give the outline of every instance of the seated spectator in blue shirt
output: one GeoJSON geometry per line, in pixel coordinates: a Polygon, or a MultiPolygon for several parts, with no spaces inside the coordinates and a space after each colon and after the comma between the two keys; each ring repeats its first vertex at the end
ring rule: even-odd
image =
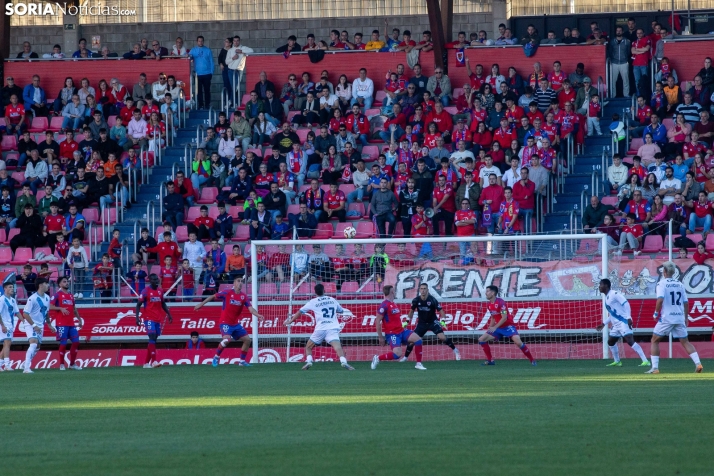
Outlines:
{"type": "Polygon", "coordinates": [[[186,349],[198,350],[199,349],[206,349],[205,344],[203,340],[199,338],[199,333],[195,331],[191,331],[190,338],[186,344],[186,349]]]}
{"type": "Polygon", "coordinates": [[[272,232],[271,239],[274,240],[279,240],[288,235],[290,227],[289,227],[288,223],[284,222],[282,218],[282,213],[275,214],[275,221],[272,228],[272,232]]]}

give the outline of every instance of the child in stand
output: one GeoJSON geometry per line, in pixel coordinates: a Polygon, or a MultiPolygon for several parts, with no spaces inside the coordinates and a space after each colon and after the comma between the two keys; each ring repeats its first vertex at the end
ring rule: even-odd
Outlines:
{"type": "MultiPolygon", "coordinates": [[[[177,270],[173,263],[173,258],[170,256],[166,256],[164,259],[164,266],[160,270],[161,288],[165,293],[173,286],[176,281],[177,277],[177,270]]],[[[176,296],[177,291],[175,286],[168,294],[170,296],[176,296]]]]}
{"type": "Polygon", "coordinates": [[[109,138],[117,142],[118,145],[122,148],[126,144],[127,140],[127,129],[123,124],[123,120],[121,116],[117,116],[115,125],[110,129],[109,134],[109,138]]]}
{"type": "Polygon", "coordinates": [[[234,245],[232,249],[232,255],[228,256],[226,262],[226,270],[229,275],[229,280],[232,281],[237,277],[245,277],[245,259],[242,253],[240,245],[234,245]]]}
{"type": "Polygon", "coordinates": [[[127,280],[131,286],[136,295],[140,295],[146,285],[147,272],[142,269],[142,262],[137,260],[134,264],[134,268],[127,273],[127,280]]]}
{"type": "Polygon", "coordinates": [[[93,272],[93,280],[95,291],[101,298],[101,303],[106,304],[110,303],[112,294],[112,286],[113,288],[112,276],[114,268],[108,253],[104,253],[102,257],[102,261],[95,266],[93,272]]]}
{"type": "Polygon", "coordinates": [[[23,266],[23,271],[20,276],[17,277],[16,280],[22,282],[23,285],[28,298],[34,293],[36,292],[35,282],[38,276],[33,270],[31,265],[28,264],[23,266]]]}
{"type": "Polygon", "coordinates": [[[114,268],[120,269],[121,265],[121,259],[122,245],[119,240],[120,236],[120,232],[118,229],[114,229],[112,233],[112,240],[111,240],[108,248],[108,252],[113,264],[114,268]]]}
{"type": "MultiPolygon", "coordinates": [[[[86,270],[89,265],[89,262],[86,251],[81,245],[79,237],[75,237],[72,241],[72,247],[69,249],[66,262],[70,269],[75,289],[81,289],[84,283],[86,270]]],[[[83,298],[83,293],[78,292],[73,296],[79,299],[83,298]]]]}
{"type": "Polygon", "coordinates": [[[590,99],[588,110],[587,124],[588,126],[588,132],[587,137],[593,137],[593,130],[597,136],[601,136],[602,134],[600,126],[601,105],[599,101],[599,95],[595,93],[590,99]]]}
{"type": "Polygon", "coordinates": [[[178,271],[179,276],[182,278],[183,296],[195,296],[195,283],[194,270],[191,268],[189,259],[182,259],[181,267],[178,271]]]}
{"type": "Polygon", "coordinates": [[[244,203],[243,211],[238,213],[238,219],[241,220],[241,224],[245,225],[249,224],[249,220],[252,215],[257,208],[257,203],[263,201],[257,195],[256,190],[251,190],[248,197],[244,203]]]}
{"type": "Polygon", "coordinates": [[[50,278],[53,272],[49,269],[49,265],[47,263],[43,263],[40,265],[40,269],[38,273],[38,278],[42,278],[47,279],[51,284],[50,278]]]}
{"type": "Polygon", "coordinates": [[[610,131],[613,136],[615,143],[615,149],[612,153],[617,153],[624,148],[625,144],[623,141],[626,139],[626,132],[624,123],[621,119],[619,114],[613,114],[611,123],[610,127],[610,131]]]}
{"type": "Polygon", "coordinates": [[[69,244],[65,237],[64,233],[59,233],[56,238],[55,251],[54,255],[63,263],[63,271],[62,275],[69,277],[69,267],[66,262],[67,257],[69,249],[69,244]]]}
{"type": "Polygon", "coordinates": [[[204,288],[202,295],[207,296],[216,294],[218,287],[218,278],[216,268],[211,257],[207,257],[204,264],[203,280],[204,288]]]}

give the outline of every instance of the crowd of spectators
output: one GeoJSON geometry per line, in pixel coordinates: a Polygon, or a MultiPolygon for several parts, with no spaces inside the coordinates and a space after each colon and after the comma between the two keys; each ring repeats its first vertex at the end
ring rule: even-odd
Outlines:
{"type": "MultiPolygon", "coordinates": [[[[564,71],[559,61],[547,66],[535,61],[531,71],[501,70],[500,64],[474,65],[464,59],[469,82],[455,86],[442,68],[436,67],[432,76],[423,75],[420,65],[395,64],[379,91],[365,66],[354,79],[342,73],[334,85],[327,70],[316,79],[306,72],[271,78],[265,71],[249,92],[249,99],[228,115],[222,112],[197,148],[187,176],[180,172],[166,183],[163,216],[168,226],[164,238],[174,244],[177,228],[188,223],[189,248],[201,248],[201,240],[215,242],[217,252],[229,239],[257,240],[315,236],[321,222],[371,219],[379,238],[531,233],[531,222],[553,179],[568,159],[565,144],[579,136],[601,135],[602,98],[582,62],[572,71],[564,71]],[[212,189],[218,213],[210,215],[207,206],[188,217],[205,188],[212,189]],[[247,236],[237,232],[236,226],[247,226],[247,236]],[[226,209],[239,206],[237,215],[226,209]]],[[[2,133],[18,136],[18,155],[0,165],[2,221],[7,230],[21,228],[11,243],[13,247],[55,245],[57,232],[67,241],[83,237],[81,210],[96,203],[103,209],[123,193],[122,203],[129,207],[125,172],[136,165],[138,149],[162,146],[179,109],[184,107],[180,81],[162,73],[153,84],[142,74],[131,90],[114,79],[91,86],[85,77],[76,88],[70,76],[57,94],[46,94],[37,75],[24,88],[8,77],[2,90],[5,124],[2,133]],[[39,145],[26,130],[32,117],[63,116],[60,141],[50,132],[39,145]],[[25,183],[14,184],[6,169],[24,170],[25,183]],[[49,230],[46,217],[63,216],[59,230],[49,230]],[[23,193],[15,198],[17,184],[23,193]]],[[[611,38],[594,23],[586,39],[574,27],[559,38],[552,31],[542,40],[532,24],[520,41],[502,24],[494,41],[481,31],[467,38],[464,31],[447,48],[460,49],[487,45],[579,43],[606,45],[615,78],[621,77],[625,96],[635,90],[637,104],[627,125],[633,138],[643,138],[633,155],[616,155],[606,173],[605,198],[594,197],[582,216],[584,229],[605,231],[619,247],[640,251],[645,234],[666,234],[664,223],[673,218],[682,236],[701,228],[705,239],[711,228],[714,173],[710,168],[714,127],[709,121],[714,75],[710,57],[695,78],[679,78],[667,58],[658,56],[662,40],[671,34],[657,23],[648,36],[630,20],[627,29],[618,26],[611,38]],[[653,60],[658,74],[654,91],[644,91],[642,85],[653,60]]],[[[429,30],[416,42],[409,31],[391,30],[385,23],[384,41],[376,29],[366,44],[361,35],[333,30],[327,43],[309,34],[303,47],[293,35],[277,52],[361,49],[383,51],[427,51],[433,48],[429,30]]],[[[170,55],[192,57],[198,77],[197,103],[200,109],[210,106],[210,83],[214,68],[213,54],[200,35],[193,48],[187,49],[179,37],[171,52],[157,41],[136,43],[123,59],[159,59],[170,55]]],[[[246,56],[254,52],[236,36],[227,38],[217,60],[229,88],[241,80],[246,56]]],[[[221,272],[212,272],[205,254],[187,255],[182,252],[196,280],[219,281],[237,269],[220,268],[220,258],[211,258],[221,272]]],[[[160,244],[147,243],[136,260],[141,267],[160,244]]],[[[178,256],[158,258],[168,268],[183,266],[178,256]]],[[[478,251],[462,245],[460,258],[466,263],[478,251]]],[[[96,57],[82,43],[73,57],[96,57]]],[[[17,58],[33,58],[29,42],[17,58]]],[[[424,246],[418,256],[432,257],[432,248],[424,246]]]]}

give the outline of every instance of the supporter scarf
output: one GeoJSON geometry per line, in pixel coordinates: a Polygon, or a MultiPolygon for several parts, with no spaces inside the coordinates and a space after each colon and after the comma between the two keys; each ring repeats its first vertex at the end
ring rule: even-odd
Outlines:
{"type": "Polygon", "coordinates": [[[287,50],[283,52],[283,57],[286,59],[288,59],[291,54],[290,50],[287,50]]]}

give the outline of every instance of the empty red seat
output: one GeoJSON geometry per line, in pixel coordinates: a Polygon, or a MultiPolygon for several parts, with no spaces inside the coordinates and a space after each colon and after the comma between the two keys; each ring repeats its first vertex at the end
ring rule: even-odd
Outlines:
{"type": "Polygon", "coordinates": [[[662,236],[658,235],[646,235],[645,237],[644,244],[642,250],[645,253],[658,253],[662,249],[663,245],[663,240],[662,236]]]}
{"type": "Polygon", "coordinates": [[[52,117],[49,124],[48,130],[52,131],[53,132],[60,132],[61,130],[64,118],[62,116],[58,116],[56,117],[52,117]]]}
{"type": "Polygon", "coordinates": [[[16,249],[13,259],[10,262],[10,264],[15,265],[24,265],[28,263],[33,257],[32,248],[21,247],[16,249]]]}
{"type": "Polygon", "coordinates": [[[10,263],[12,259],[12,253],[11,248],[7,247],[0,247],[0,265],[5,265],[10,263]]]}
{"type": "Polygon", "coordinates": [[[200,207],[196,206],[194,206],[189,208],[185,221],[188,222],[193,223],[200,215],[200,207]]]}
{"type": "Polygon", "coordinates": [[[356,226],[357,233],[356,238],[372,238],[375,234],[374,225],[372,221],[362,221],[357,223],[357,228],[356,226]]]}
{"type": "Polygon", "coordinates": [[[217,197],[219,193],[218,188],[214,187],[204,187],[201,191],[198,201],[199,204],[212,204],[216,202],[217,197]]]}
{"type": "Polygon", "coordinates": [[[248,241],[250,237],[249,230],[249,225],[237,225],[235,234],[233,238],[233,241],[248,241]]]}
{"type": "Polygon", "coordinates": [[[181,225],[183,226],[178,226],[176,230],[176,238],[179,244],[188,241],[189,237],[188,234],[188,230],[186,225],[181,225]]]}
{"type": "Polygon", "coordinates": [[[99,209],[95,208],[86,208],[82,211],[82,215],[84,216],[86,225],[87,224],[92,223],[97,223],[100,221],[99,218],[99,209]]]}
{"type": "Polygon", "coordinates": [[[34,117],[32,122],[29,128],[28,127],[29,132],[34,133],[44,132],[44,131],[48,130],[49,125],[47,117],[34,117]]]}
{"type": "Polygon", "coordinates": [[[328,239],[332,238],[333,234],[333,229],[332,224],[328,223],[319,223],[315,234],[313,238],[316,239],[328,239]]]}
{"type": "Polygon", "coordinates": [[[10,150],[14,151],[18,150],[17,145],[17,137],[14,135],[4,135],[0,144],[0,149],[3,151],[10,151],[10,150]]]}

